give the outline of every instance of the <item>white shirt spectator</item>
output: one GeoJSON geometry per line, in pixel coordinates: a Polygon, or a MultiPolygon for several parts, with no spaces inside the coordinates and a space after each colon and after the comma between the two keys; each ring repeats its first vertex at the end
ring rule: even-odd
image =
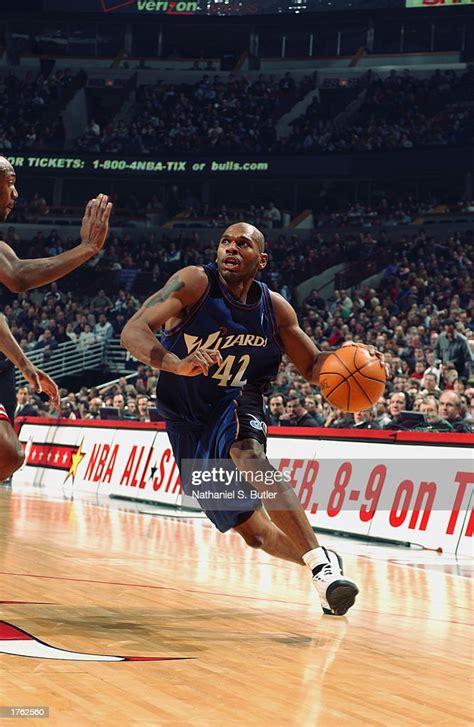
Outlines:
{"type": "Polygon", "coordinates": [[[91,346],[92,344],[96,343],[97,339],[95,334],[92,330],[90,325],[86,324],[84,331],[80,333],[78,341],[78,346],[80,350],[85,350],[91,346]]]}
{"type": "Polygon", "coordinates": [[[113,325],[102,316],[100,316],[99,321],[94,327],[94,333],[98,339],[103,340],[109,340],[113,335],[113,325]]]}

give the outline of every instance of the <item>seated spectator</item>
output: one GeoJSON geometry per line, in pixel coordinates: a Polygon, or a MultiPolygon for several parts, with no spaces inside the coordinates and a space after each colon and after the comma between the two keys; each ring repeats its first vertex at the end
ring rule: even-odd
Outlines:
{"type": "Polygon", "coordinates": [[[308,413],[304,406],[305,400],[294,395],[293,397],[289,398],[286,404],[286,412],[280,416],[280,422],[281,426],[315,427],[319,426],[317,421],[310,415],[308,413]]]}
{"type": "Polygon", "coordinates": [[[429,369],[426,369],[424,373],[423,377],[421,381],[421,385],[423,392],[434,397],[438,398],[441,392],[441,391],[438,385],[438,380],[436,374],[429,369]]]}
{"type": "Polygon", "coordinates": [[[150,400],[148,396],[143,396],[137,396],[137,412],[138,420],[144,422],[150,422],[150,415],[149,411],[150,405],[150,400]]]}
{"type": "Polygon", "coordinates": [[[103,289],[100,289],[96,296],[93,297],[91,301],[91,308],[102,313],[112,308],[113,304],[111,299],[108,297],[103,289]]]}
{"type": "Polygon", "coordinates": [[[83,330],[80,334],[78,340],[78,346],[80,350],[84,351],[92,345],[97,342],[97,338],[90,324],[86,323],[83,330]]]}
{"type": "Polygon", "coordinates": [[[376,420],[376,407],[371,408],[361,412],[355,412],[353,415],[353,423],[351,428],[356,429],[378,429],[380,428],[376,420]]]}
{"type": "Polygon", "coordinates": [[[31,403],[31,399],[29,390],[28,386],[23,386],[18,389],[16,394],[17,404],[14,415],[15,417],[26,416],[34,417],[38,416],[38,408],[31,403]]]}
{"type": "MultiPolygon", "coordinates": [[[[64,300],[64,296],[59,289],[57,282],[53,281],[50,285],[44,296],[43,301],[44,304],[47,304],[51,301],[54,305],[59,304],[64,300]]],[[[56,252],[51,252],[47,254],[54,255],[59,254],[63,250],[59,250],[56,252]]]]}
{"type": "MultiPolygon", "coordinates": [[[[304,398],[304,405],[309,415],[314,418],[319,426],[324,426],[324,419],[318,411],[318,407],[317,400],[315,396],[307,396],[307,394],[304,398]]],[[[319,408],[322,414],[322,408],[320,403],[319,408]]],[[[302,394],[303,392],[303,388],[302,386],[302,394]]]]}
{"type": "Polygon", "coordinates": [[[429,424],[435,424],[439,421],[438,414],[438,402],[435,396],[430,395],[426,395],[423,399],[420,405],[419,410],[425,417],[425,421],[429,424]]]}
{"type": "Polygon", "coordinates": [[[133,420],[137,421],[139,417],[138,418],[137,402],[135,398],[128,397],[126,405],[123,411],[123,418],[126,419],[133,420]]]}
{"type": "Polygon", "coordinates": [[[51,332],[50,328],[46,328],[42,334],[38,338],[36,345],[36,350],[42,350],[43,353],[50,352],[57,348],[58,343],[51,332]]]}
{"type": "Polygon", "coordinates": [[[284,397],[280,394],[275,394],[270,396],[268,400],[268,412],[266,418],[266,423],[271,426],[282,426],[281,417],[285,412],[285,406],[284,397]]]}
{"type": "Polygon", "coordinates": [[[326,414],[324,426],[327,428],[339,428],[337,429],[351,428],[354,422],[353,415],[350,413],[344,412],[336,407],[329,406],[329,410],[327,414],[326,414]]]}
{"type": "Polygon", "coordinates": [[[473,429],[470,423],[465,419],[463,417],[461,413],[462,410],[460,397],[454,391],[444,391],[441,395],[439,401],[439,416],[447,421],[453,431],[458,432],[471,433],[473,429]]]}
{"type": "Polygon", "coordinates": [[[443,390],[453,390],[455,383],[459,378],[459,374],[455,367],[453,363],[449,361],[442,365],[441,384],[443,390]]]}
{"type": "Polygon", "coordinates": [[[68,398],[61,400],[60,404],[59,417],[65,419],[69,419],[74,420],[80,418],[79,412],[71,402],[68,398]]]}
{"type": "Polygon", "coordinates": [[[408,409],[408,403],[407,394],[403,391],[394,391],[390,397],[388,407],[388,413],[380,419],[377,422],[381,429],[397,429],[401,428],[401,418],[400,416],[401,412],[408,409]]]}
{"type": "Polygon", "coordinates": [[[104,313],[99,315],[99,319],[97,323],[94,328],[94,333],[97,339],[98,340],[107,341],[111,339],[114,333],[113,326],[107,319],[104,313]]]}
{"type": "Polygon", "coordinates": [[[123,418],[125,407],[125,399],[122,393],[116,393],[113,397],[111,405],[118,410],[121,417],[122,418],[123,418]]]}

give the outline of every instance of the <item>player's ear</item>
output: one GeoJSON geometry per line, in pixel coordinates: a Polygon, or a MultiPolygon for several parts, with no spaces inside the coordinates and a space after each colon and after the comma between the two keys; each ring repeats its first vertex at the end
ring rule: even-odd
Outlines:
{"type": "Polygon", "coordinates": [[[263,252],[261,253],[260,254],[260,260],[258,265],[258,269],[262,270],[263,269],[267,266],[268,262],[268,254],[263,252]]]}

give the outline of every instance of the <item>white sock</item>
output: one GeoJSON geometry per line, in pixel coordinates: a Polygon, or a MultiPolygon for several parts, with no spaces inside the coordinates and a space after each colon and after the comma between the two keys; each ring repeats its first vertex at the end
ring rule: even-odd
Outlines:
{"type": "Polygon", "coordinates": [[[304,561],[311,571],[319,565],[323,565],[329,562],[325,552],[322,547],[318,547],[309,551],[302,555],[304,561]]]}

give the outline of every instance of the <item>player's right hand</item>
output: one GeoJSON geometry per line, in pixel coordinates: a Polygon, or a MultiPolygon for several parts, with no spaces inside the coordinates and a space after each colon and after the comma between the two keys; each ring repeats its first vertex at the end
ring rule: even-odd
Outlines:
{"type": "Polygon", "coordinates": [[[85,211],[80,232],[81,244],[93,255],[97,254],[103,246],[107,236],[109,228],[109,220],[113,204],[108,201],[108,195],[100,194],[95,198],[90,200],[87,205],[85,211]]]}
{"type": "Polygon", "coordinates": [[[198,349],[179,362],[174,373],[179,375],[191,377],[201,375],[208,375],[209,368],[214,365],[218,365],[222,364],[222,357],[219,351],[212,349],[198,349]]]}
{"type": "Polygon", "coordinates": [[[45,373],[28,361],[21,371],[24,377],[27,381],[34,389],[38,393],[45,392],[55,407],[59,409],[59,391],[57,386],[53,380],[45,373]]]}

